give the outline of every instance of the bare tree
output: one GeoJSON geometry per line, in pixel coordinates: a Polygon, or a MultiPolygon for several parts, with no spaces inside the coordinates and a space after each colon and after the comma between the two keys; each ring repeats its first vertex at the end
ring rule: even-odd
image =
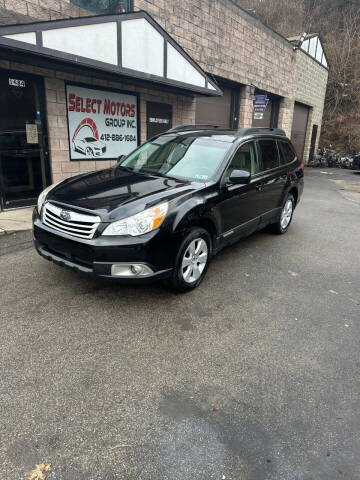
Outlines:
{"type": "Polygon", "coordinates": [[[355,150],[360,151],[360,0],[236,0],[239,5],[285,36],[290,36],[300,34],[305,31],[309,33],[321,33],[330,66],[329,82],[327,91],[324,115],[324,123],[321,140],[322,145],[332,144],[339,150],[355,150]]]}
{"type": "Polygon", "coordinates": [[[333,12],[331,16],[333,28],[328,31],[325,45],[330,61],[330,74],[324,116],[324,125],[322,139],[322,143],[332,143],[342,150],[360,150],[360,32],[360,10],[354,5],[342,6],[341,11],[333,12]],[[333,27],[336,22],[336,28],[333,27]]]}
{"type": "Polygon", "coordinates": [[[237,3],[243,8],[280,33],[285,36],[289,36],[301,31],[303,18],[302,1],[296,0],[237,0],[237,3]]]}

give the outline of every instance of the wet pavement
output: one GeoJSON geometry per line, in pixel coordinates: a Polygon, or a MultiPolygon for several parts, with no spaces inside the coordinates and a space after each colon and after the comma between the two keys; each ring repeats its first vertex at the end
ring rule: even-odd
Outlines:
{"type": "Polygon", "coordinates": [[[260,232],[221,252],[214,260],[203,283],[196,291],[185,295],[172,294],[159,285],[138,287],[120,286],[82,277],[48,262],[37,255],[25,236],[6,248],[0,239],[0,350],[1,366],[0,389],[0,470],[2,479],[24,479],[28,471],[41,462],[52,463],[46,480],[218,480],[360,480],[360,375],[359,339],[360,335],[360,203],[343,195],[343,185],[331,179],[360,184],[360,175],[347,171],[308,169],[304,196],[287,236],[279,236],[260,232]]]}

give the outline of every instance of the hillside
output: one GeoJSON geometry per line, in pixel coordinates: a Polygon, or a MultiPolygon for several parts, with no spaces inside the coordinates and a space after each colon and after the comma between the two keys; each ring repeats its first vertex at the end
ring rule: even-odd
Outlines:
{"type": "Polygon", "coordinates": [[[239,5],[282,34],[287,37],[299,34],[303,32],[312,33],[316,32],[321,34],[330,67],[330,73],[325,105],[324,120],[320,143],[323,147],[332,144],[334,148],[340,151],[360,150],[360,0],[235,0],[239,5]]]}

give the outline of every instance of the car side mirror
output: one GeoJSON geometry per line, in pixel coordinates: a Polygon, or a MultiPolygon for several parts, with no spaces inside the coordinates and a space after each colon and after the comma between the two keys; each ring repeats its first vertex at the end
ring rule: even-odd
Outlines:
{"type": "Polygon", "coordinates": [[[125,161],[126,155],[120,155],[117,160],[117,164],[120,164],[124,159],[125,161]]]}
{"type": "Polygon", "coordinates": [[[243,170],[233,170],[229,178],[229,183],[234,184],[248,184],[250,181],[251,176],[250,172],[243,170]]]}

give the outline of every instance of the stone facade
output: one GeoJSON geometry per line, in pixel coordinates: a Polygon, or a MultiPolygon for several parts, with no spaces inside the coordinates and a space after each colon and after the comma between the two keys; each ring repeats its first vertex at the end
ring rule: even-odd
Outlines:
{"type": "MultiPolygon", "coordinates": [[[[291,43],[229,0],[185,0],[181,2],[160,0],[134,0],[134,10],[146,10],[206,72],[236,83],[239,87],[239,127],[251,127],[253,110],[249,85],[254,85],[260,90],[281,96],[278,125],[290,135],[295,100],[311,107],[305,150],[305,160],[308,156],[313,123],[318,124],[320,131],[328,71],[302,51],[295,52],[291,43]]],[[[136,87],[132,85],[81,76],[2,61],[0,67],[40,74],[44,77],[47,109],[49,142],[53,182],[79,173],[111,166],[114,162],[108,161],[69,161],[69,152],[65,98],[65,79],[87,84],[140,92],[141,142],[146,140],[146,101],[154,101],[173,104],[173,124],[195,123],[196,98],[136,87]]],[[[69,0],[0,0],[0,24],[19,23],[83,16],[91,13],[72,5],[69,0]]]]}
{"type": "Polygon", "coordinates": [[[171,104],[173,109],[173,124],[186,124],[193,123],[195,108],[194,100],[190,97],[177,95],[148,89],[140,88],[127,84],[76,75],[54,72],[54,77],[45,77],[45,85],[48,120],[48,130],[53,178],[55,182],[80,173],[107,168],[114,165],[117,161],[107,160],[70,161],[65,96],[65,80],[80,82],[84,84],[136,92],[140,93],[140,119],[141,143],[145,142],[147,129],[146,120],[146,102],[150,101],[171,104]]]}
{"type": "Polygon", "coordinates": [[[305,142],[304,153],[304,160],[306,163],[309,157],[311,142],[312,131],[313,125],[319,125],[316,143],[316,149],[318,146],[321,129],[325,97],[328,78],[328,71],[314,59],[301,50],[296,50],[296,59],[295,76],[293,100],[304,104],[310,106],[309,118],[305,142]]]}
{"type": "Polygon", "coordinates": [[[53,178],[54,182],[80,173],[109,167],[115,164],[117,161],[105,160],[75,161],[70,162],[65,99],[65,79],[88,84],[129,91],[137,91],[140,95],[140,119],[141,143],[146,140],[146,102],[149,101],[171,104],[173,108],[173,120],[174,124],[187,124],[193,122],[194,112],[194,102],[192,98],[148,89],[136,88],[131,85],[108,81],[76,75],[64,74],[60,72],[55,72],[55,77],[45,77],[46,100],[48,115],[48,128],[53,178]]]}
{"type": "MultiPolygon", "coordinates": [[[[214,75],[225,78],[244,85],[254,85],[259,89],[287,98],[292,99],[295,58],[292,46],[285,38],[264,25],[257,19],[228,0],[203,0],[199,1],[187,0],[180,2],[161,0],[134,0],[134,10],[146,10],[184,49],[205,71],[214,75]]],[[[249,107],[251,99],[247,91],[242,93],[240,102],[239,127],[251,126],[251,114],[249,117],[249,107]]],[[[283,114],[279,118],[279,127],[284,129],[289,135],[291,130],[291,103],[285,102],[282,107],[283,114]],[[284,112],[286,108],[290,108],[289,112],[284,112]]]]}
{"type": "Polygon", "coordinates": [[[294,61],[293,50],[289,42],[279,34],[266,27],[258,20],[228,0],[204,0],[198,1],[188,0],[178,1],[155,0],[134,0],[134,10],[146,10],[185,50],[206,72],[246,85],[253,84],[260,89],[271,92],[284,97],[290,97],[292,92],[292,81],[294,61]]]}
{"type": "Polygon", "coordinates": [[[71,4],[69,0],[0,0],[0,25],[19,23],[27,23],[42,20],[54,20],[64,18],[77,17],[91,14],[89,12],[71,4]]]}
{"type": "Polygon", "coordinates": [[[310,111],[304,153],[304,162],[308,160],[310,148],[312,128],[314,124],[319,125],[317,144],[320,134],[325,95],[328,77],[328,71],[316,61],[300,50],[295,50],[290,42],[229,0],[211,0],[172,2],[161,0],[134,0],[134,9],[147,11],[184,49],[206,72],[245,85],[240,88],[239,127],[249,127],[252,123],[252,106],[249,85],[254,85],[259,89],[282,97],[280,103],[278,124],[290,137],[295,101],[300,102],[310,107],[310,111]]]}
{"type": "Polygon", "coordinates": [[[249,86],[246,86],[241,89],[239,108],[239,127],[242,128],[251,127],[252,123],[253,115],[253,105],[249,86]]]}
{"type": "Polygon", "coordinates": [[[110,167],[115,164],[117,160],[70,161],[65,91],[65,80],[72,81],[83,84],[122,90],[138,92],[140,94],[139,115],[141,136],[140,143],[146,141],[146,103],[150,101],[171,104],[173,111],[173,124],[189,124],[194,122],[195,112],[195,103],[192,97],[169,93],[155,90],[136,87],[132,85],[99,79],[88,76],[83,76],[46,69],[0,59],[0,68],[20,71],[43,76],[45,85],[45,95],[47,115],[47,125],[51,165],[52,181],[56,182],[77,174],[110,167]]]}

